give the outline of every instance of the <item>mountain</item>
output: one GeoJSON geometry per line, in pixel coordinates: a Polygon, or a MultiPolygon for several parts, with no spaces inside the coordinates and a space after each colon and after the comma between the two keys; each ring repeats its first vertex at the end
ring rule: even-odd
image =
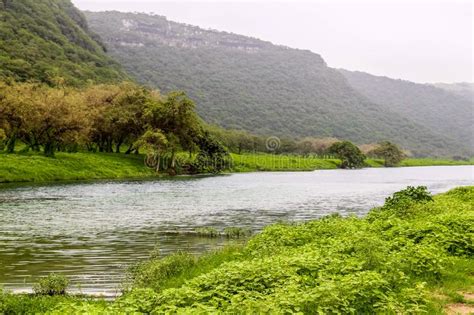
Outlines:
{"type": "Polygon", "coordinates": [[[459,84],[419,84],[408,81],[400,80],[377,76],[362,72],[355,72],[340,70],[347,79],[351,86],[377,104],[413,120],[415,122],[429,128],[431,132],[447,136],[471,149],[474,148],[474,105],[472,100],[473,86],[467,83],[459,84]]]}
{"type": "Polygon", "coordinates": [[[169,21],[163,16],[109,11],[105,12],[84,12],[90,26],[104,41],[111,55],[117,59],[131,75],[141,83],[159,88],[165,92],[176,89],[183,90],[196,100],[198,112],[206,121],[228,128],[239,128],[266,135],[303,137],[308,136],[325,137],[329,136],[347,139],[360,143],[368,143],[388,139],[398,143],[418,156],[447,156],[468,154],[468,148],[456,139],[433,130],[397,111],[374,102],[352,87],[340,72],[327,66],[322,57],[312,52],[274,45],[269,42],[230,33],[215,31],[169,21]]]}
{"type": "Polygon", "coordinates": [[[119,81],[127,77],[119,65],[106,54],[105,47],[94,33],[90,31],[83,15],[69,0],[0,0],[0,79],[11,78],[20,81],[34,80],[51,84],[61,76],[67,84],[80,85],[89,80],[97,82],[110,82],[119,81]]]}

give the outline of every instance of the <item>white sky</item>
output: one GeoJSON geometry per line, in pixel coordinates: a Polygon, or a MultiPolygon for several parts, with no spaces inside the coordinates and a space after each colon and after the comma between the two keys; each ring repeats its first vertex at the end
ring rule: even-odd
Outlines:
{"type": "Polygon", "coordinates": [[[159,0],[72,0],[77,7],[83,10],[99,11],[112,10],[136,12],[151,12],[165,16],[171,20],[255,37],[295,48],[308,49],[321,55],[331,67],[364,71],[369,73],[420,82],[447,82],[474,81],[473,72],[473,32],[474,0],[328,0],[300,1],[244,0],[238,1],[222,0],[218,1],[188,0],[163,1],[159,0]]]}

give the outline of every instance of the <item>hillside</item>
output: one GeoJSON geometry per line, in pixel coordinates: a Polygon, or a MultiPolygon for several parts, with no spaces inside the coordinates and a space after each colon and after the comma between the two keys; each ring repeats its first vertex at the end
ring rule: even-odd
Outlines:
{"type": "Polygon", "coordinates": [[[121,62],[127,71],[141,83],[160,88],[164,92],[176,89],[185,90],[196,102],[199,113],[206,121],[229,128],[240,128],[261,134],[281,136],[330,136],[347,139],[360,143],[367,143],[387,139],[397,142],[417,155],[466,155],[466,149],[452,138],[439,134],[393,111],[372,102],[349,86],[344,77],[336,70],[328,67],[320,56],[312,52],[287,48],[256,39],[229,33],[207,30],[192,26],[169,21],[163,16],[113,12],[85,12],[86,17],[93,31],[99,34],[106,44],[111,55],[121,62]]]}
{"type": "Polygon", "coordinates": [[[121,80],[126,77],[119,64],[106,55],[104,46],[88,28],[87,23],[82,13],[74,7],[70,0],[0,0],[0,79],[11,78],[20,81],[34,80],[53,84],[60,76],[64,79],[66,84],[79,85],[88,80],[99,82],[112,82],[121,80]]]}
{"type": "Polygon", "coordinates": [[[348,80],[351,86],[374,102],[401,115],[409,117],[414,121],[429,128],[434,132],[441,133],[455,139],[459,140],[473,148],[474,122],[473,112],[474,106],[472,99],[472,85],[466,84],[440,84],[436,85],[420,84],[402,80],[397,80],[385,77],[376,76],[366,73],[340,70],[348,80]]]}

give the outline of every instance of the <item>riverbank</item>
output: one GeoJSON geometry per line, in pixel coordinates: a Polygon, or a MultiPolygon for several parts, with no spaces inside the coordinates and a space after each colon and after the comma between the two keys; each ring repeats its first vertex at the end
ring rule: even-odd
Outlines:
{"type": "MultiPolygon", "coordinates": [[[[340,164],[340,160],[336,159],[326,159],[314,157],[309,157],[286,155],[276,155],[260,153],[258,154],[245,154],[241,155],[235,154],[231,154],[233,161],[233,165],[232,172],[275,171],[311,171],[321,169],[337,169],[340,164]]],[[[445,159],[421,158],[410,158],[402,161],[398,167],[425,166],[444,166],[467,165],[474,165],[474,159],[457,161],[445,159]]],[[[365,161],[368,167],[384,167],[384,161],[381,159],[369,159],[365,161]]]]}
{"type": "MultiPolygon", "coordinates": [[[[105,179],[141,179],[158,177],[152,170],[144,166],[142,155],[132,155],[108,153],[56,153],[56,158],[48,158],[38,154],[10,154],[0,153],[0,183],[29,182],[45,182],[105,179]]],[[[340,162],[336,159],[324,159],[312,157],[292,156],[264,154],[232,154],[231,172],[278,171],[309,171],[321,169],[336,169],[340,162]]],[[[447,165],[473,165],[474,161],[459,161],[428,159],[408,159],[401,162],[400,166],[424,166],[447,165]]],[[[383,167],[383,160],[367,159],[368,167],[383,167]]]]}
{"type": "Polygon", "coordinates": [[[282,223],[271,225],[250,239],[246,245],[230,247],[198,257],[183,253],[174,254],[163,259],[151,258],[138,264],[132,270],[129,291],[112,303],[74,297],[51,297],[0,293],[0,313],[43,313],[58,314],[81,313],[93,314],[158,313],[279,313],[283,312],[322,313],[418,313],[441,314],[463,310],[474,310],[473,294],[474,290],[474,248],[472,243],[474,220],[474,186],[458,188],[432,198],[422,188],[394,194],[381,208],[375,208],[364,218],[332,216],[299,224],[282,223]]]}

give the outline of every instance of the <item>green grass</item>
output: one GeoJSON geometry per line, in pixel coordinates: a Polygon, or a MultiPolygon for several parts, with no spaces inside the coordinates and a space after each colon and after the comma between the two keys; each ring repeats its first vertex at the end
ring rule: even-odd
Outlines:
{"type": "MultiPolygon", "coordinates": [[[[17,182],[43,182],[62,181],[104,179],[144,178],[156,176],[152,170],[144,166],[142,155],[132,155],[109,153],[66,153],[58,152],[55,158],[48,158],[40,154],[12,154],[0,153],[0,183],[17,182]]],[[[235,172],[276,171],[310,171],[320,169],[336,169],[341,162],[336,159],[324,159],[313,157],[307,157],[287,155],[257,154],[242,154],[244,155],[231,154],[233,162],[230,171],[235,172]]],[[[474,160],[466,161],[459,161],[428,159],[406,159],[399,166],[461,165],[474,165],[474,160]]],[[[383,160],[367,159],[368,167],[383,167],[383,160]]],[[[179,156],[184,162],[189,160],[188,155],[184,153],[179,156]]]]}
{"type": "Polygon", "coordinates": [[[54,296],[50,302],[43,297],[21,296],[16,299],[10,295],[0,295],[0,313],[30,313],[47,310],[52,314],[84,313],[88,314],[173,313],[185,314],[230,313],[235,314],[258,313],[351,314],[397,314],[416,313],[443,314],[448,306],[459,302],[470,308],[474,303],[466,299],[463,294],[474,290],[474,186],[458,188],[432,198],[421,190],[407,190],[396,195],[381,208],[374,208],[365,218],[332,216],[303,223],[280,223],[269,226],[242,245],[224,248],[199,257],[181,252],[162,258],[153,256],[131,268],[129,291],[112,303],[96,302],[76,299],[64,300],[59,304],[54,296]],[[41,301],[41,308],[33,301],[41,301]]]}
{"type": "Polygon", "coordinates": [[[284,155],[263,154],[265,153],[257,154],[247,153],[241,155],[235,154],[231,154],[233,161],[232,171],[237,172],[266,171],[310,171],[318,169],[336,169],[340,163],[338,159],[324,159],[313,157],[292,156],[284,155]]]}
{"type": "Polygon", "coordinates": [[[19,314],[43,314],[62,305],[73,305],[82,303],[86,303],[90,306],[94,306],[98,308],[106,308],[108,302],[100,299],[96,300],[88,297],[70,296],[47,296],[24,294],[14,294],[3,292],[0,288],[0,314],[10,315],[19,314]]]}
{"type": "MultiPolygon", "coordinates": [[[[251,154],[253,153],[246,153],[241,155],[237,154],[231,154],[233,161],[232,172],[239,172],[266,171],[309,171],[321,169],[334,169],[338,168],[340,164],[340,160],[336,159],[326,159],[315,157],[306,157],[294,155],[277,155],[261,153],[251,154]]],[[[422,158],[411,158],[402,161],[399,166],[403,167],[412,166],[420,166],[465,165],[474,165],[474,159],[467,161],[458,161],[442,159],[422,158]]],[[[366,159],[367,167],[383,167],[384,163],[382,159],[366,159]]]]}
{"type": "Polygon", "coordinates": [[[401,162],[399,166],[442,166],[463,165],[474,165],[474,159],[468,160],[463,160],[457,161],[444,159],[440,159],[424,158],[415,159],[409,158],[411,159],[406,159],[401,162]]]}
{"type": "Polygon", "coordinates": [[[0,183],[17,182],[39,182],[60,181],[79,180],[102,179],[139,178],[150,177],[154,176],[153,171],[145,167],[142,156],[120,154],[90,153],[57,153],[55,158],[51,158],[45,157],[39,154],[10,154],[0,153],[0,183]]]}

